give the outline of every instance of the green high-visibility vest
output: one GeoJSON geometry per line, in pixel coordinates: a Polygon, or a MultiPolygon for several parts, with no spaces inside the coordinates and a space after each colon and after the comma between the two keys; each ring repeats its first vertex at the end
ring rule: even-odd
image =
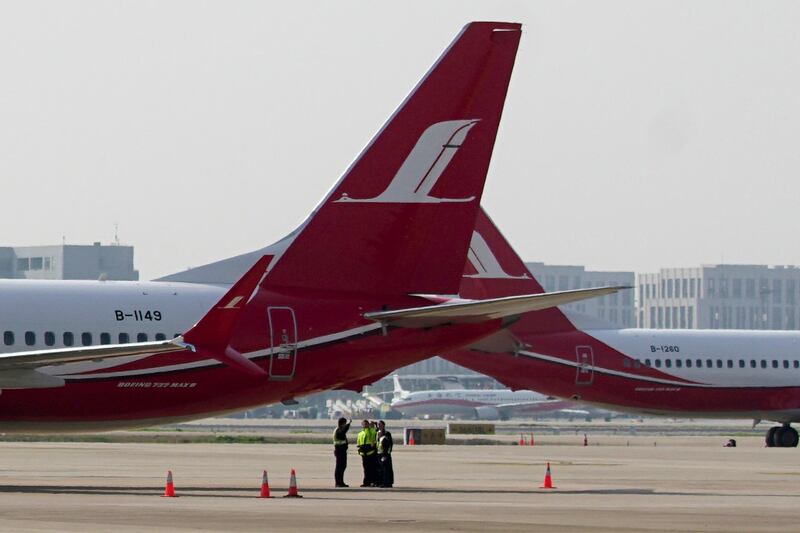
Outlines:
{"type": "Polygon", "coordinates": [[[375,446],[375,442],[371,438],[371,431],[367,428],[358,433],[357,439],[357,443],[358,453],[361,455],[372,455],[376,453],[375,446]]]}

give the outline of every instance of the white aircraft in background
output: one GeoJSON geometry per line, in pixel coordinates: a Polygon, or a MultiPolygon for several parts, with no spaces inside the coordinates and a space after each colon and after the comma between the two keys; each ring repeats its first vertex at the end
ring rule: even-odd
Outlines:
{"type": "MultiPolygon", "coordinates": [[[[779,422],[767,431],[765,444],[769,447],[797,447],[800,442],[798,431],[789,424],[800,422],[800,331],[789,331],[616,329],[581,325],[565,312],[556,308],[523,314],[519,320],[493,339],[484,339],[481,345],[493,347],[492,351],[476,347],[441,356],[446,360],[492,377],[510,388],[531,389],[597,407],[632,413],[675,417],[753,419],[754,425],[763,420],[779,422]]],[[[499,298],[521,293],[544,293],[543,289],[485,212],[478,216],[460,293],[461,297],[499,298]]]]}
{"type": "MultiPolygon", "coordinates": [[[[575,402],[556,399],[531,391],[513,391],[506,389],[457,389],[449,388],[411,392],[403,389],[398,374],[393,375],[394,388],[392,401],[388,404],[392,411],[396,411],[407,417],[439,417],[450,416],[460,418],[473,418],[481,420],[507,419],[512,416],[527,416],[545,413],[560,412],[583,416],[589,415],[588,411],[573,409],[575,402]]],[[[365,392],[363,396],[379,406],[388,405],[378,395],[365,392]]]]}

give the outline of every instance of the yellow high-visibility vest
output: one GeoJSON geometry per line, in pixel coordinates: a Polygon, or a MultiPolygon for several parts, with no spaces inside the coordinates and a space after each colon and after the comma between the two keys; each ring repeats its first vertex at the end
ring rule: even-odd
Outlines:
{"type": "Polygon", "coordinates": [[[375,446],[375,442],[371,438],[371,431],[367,428],[359,432],[357,438],[357,443],[358,453],[361,455],[372,455],[376,453],[375,446]],[[368,444],[370,447],[368,451],[364,451],[363,446],[368,444]]]}

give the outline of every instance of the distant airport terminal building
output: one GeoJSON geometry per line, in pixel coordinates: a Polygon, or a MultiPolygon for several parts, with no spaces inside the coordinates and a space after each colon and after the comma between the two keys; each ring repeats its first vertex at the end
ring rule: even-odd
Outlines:
{"type": "MultiPolygon", "coordinates": [[[[529,262],[525,264],[531,273],[547,292],[606,286],[635,286],[635,273],[626,271],[594,271],[586,270],[584,266],[570,265],[549,265],[539,262],[529,262]]],[[[606,296],[581,301],[561,306],[568,311],[572,311],[596,318],[621,328],[636,327],[636,314],[634,298],[634,290],[630,289],[606,296]]]]}
{"type": "Polygon", "coordinates": [[[717,329],[786,330],[800,329],[800,310],[798,306],[798,290],[800,286],[800,268],[793,266],[735,265],[708,265],[695,268],[676,268],[662,269],[657,273],[638,275],[638,301],[639,327],[669,329],[685,328],[694,329],[717,329]]]}
{"type": "Polygon", "coordinates": [[[96,242],[92,245],[73,245],[0,247],[0,278],[66,280],[95,280],[99,279],[135,281],[139,279],[139,273],[133,266],[134,250],[133,246],[105,245],[96,242]]]}

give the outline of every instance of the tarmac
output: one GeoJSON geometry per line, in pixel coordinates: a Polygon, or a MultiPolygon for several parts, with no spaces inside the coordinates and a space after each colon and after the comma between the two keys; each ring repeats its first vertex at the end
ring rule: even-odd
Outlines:
{"type": "Polygon", "coordinates": [[[741,437],[737,448],[724,448],[722,437],[589,436],[589,446],[582,446],[583,435],[536,438],[536,446],[496,445],[396,446],[394,456],[396,485],[394,489],[358,488],[362,468],[353,446],[346,478],[352,488],[332,489],[333,456],[330,446],[315,444],[152,444],[130,443],[0,443],[0,531],[134,531],[159,530],[250,531],[258,530],[343,531],[387,530],[431,531],[795,531],[800,493],[800,449],[763,449],[762,438],[741,437]],[[296,469],[301,499],[284,499],[291,467],[296,469]],[[172,469],[178,498],[161,498],[167,470],[172,469]],[[262,470],[268,469],[272,499],[258,499],[262,470]],[[555,490],[540,490],[547,461],[551,462],[555,490]]]}

